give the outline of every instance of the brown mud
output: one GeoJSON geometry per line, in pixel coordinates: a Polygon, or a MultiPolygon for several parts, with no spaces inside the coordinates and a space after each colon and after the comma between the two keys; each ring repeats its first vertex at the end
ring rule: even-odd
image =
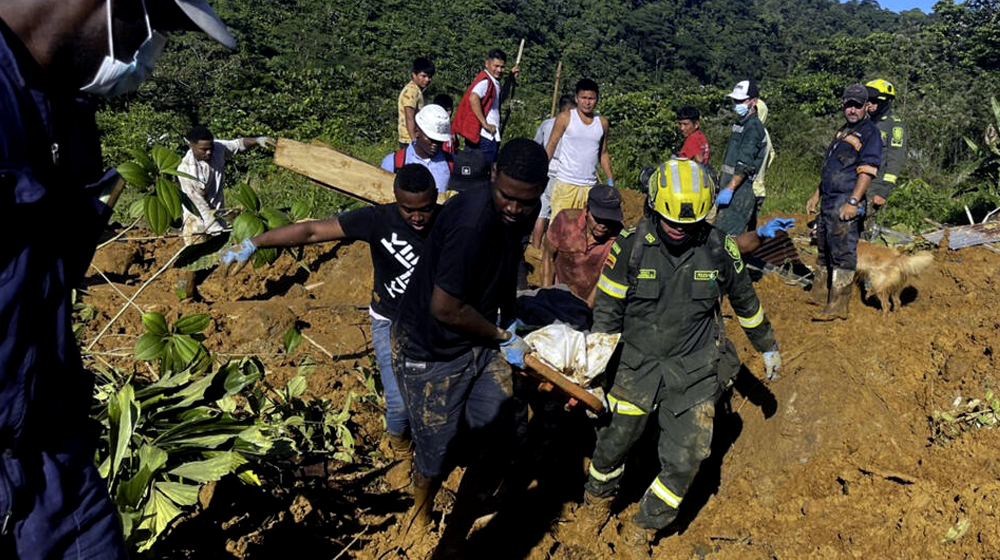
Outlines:
{"type": "MultiPolygon", "coordinates": [[[[996,353],[1000,345],[1000,256],[981,247],[956,251],[934,250],[935,263],[903,292],[903,308],[883,315],[876,302],[863,303],[856,288],[847,322],[813,323],[807,293],[770,275],[755,284],[781,345],[785,366],[778,381],[765,384],[760,356],[751,348],[727,306],[727,329],[745,364],[727,406],[718,406],[712,454],[683,503],[680,520],[654,544],[655,558],[1000,558],[1000,432],[990,429],[970,430],[945,445],[932,444],[931,414],[1000,387],[996,353]]],[[[185,313],[206,312],[214,318],[205,343],[218,357],[258,354],[267,366],[270,386],[281,386],[306,354],[319,364],[308,380],[308,395],[341,401],[348,391],[364,392],[357,368],[370,366],[371,348],[367,305],[372,274],[367,245],[358,244],[306,247],[302,266],[286,253],[273,267],[243,270],[229,279],[216,270],[201,282],[199,300],[179,302],[172,289],[180,271],[166,270],[135,301],[144,310],[159,310],[171,321],[185,313]],[[283,350],[282,335],[293,324],[309,337],[289,357],[283,350]]],[[[385,459],[381,412],[376,406],[359,406],[352,417],[358,448],[354,463],[310,460],[256,489],[226,479],[206,493],[199,511],[183,519],[157,546],[162,558],[363,558],[423,558],[440,538],[436,530],[408,553],[395,548],[395,520],[410,504],[405,493],[387,491],[381,476],[390,463],[385,459]]],[[[493,514],[477,520],[466,546],[469,558],[630,558],[618,532],[656,471],[654,440],[647,438],[627,469],[615,515],[599,535],[579,533],[574,519],[585,476],[583,456],[559,452],[548,467],[525,460],[506,482],[507,492],[483,506],[493,514]]],[[[179,240],[115,242],[98,252],[97,261],[116,284],[109,285],[92,269],[80,294],[97,312],[78,335],[84,348],[126,302],[116,290],[131,296],[179,247],[179,240]]],[[[143,332],[139,313],[129,308],[94,346],[88,364],[110,363],[122,371],[146,375],[147,369],[130,358],[135,340],[143,332]]],[[[446,525],[462,471],[456,469],[438,497],[436,518],[446,525]]]]}

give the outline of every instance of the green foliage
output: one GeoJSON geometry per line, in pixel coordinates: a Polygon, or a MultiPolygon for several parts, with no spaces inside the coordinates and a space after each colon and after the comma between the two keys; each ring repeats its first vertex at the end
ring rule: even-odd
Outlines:
{"type": "Polygon", "coordinates": [[[124,162],[118,166],[118,171],[127,183],[137,188],[141,193],[142,214],[151,230],[158,235],[162,234],[170,227],[171,223],[178,221],[182,214],[182,204],[191,211],[198,214],[193,204],[181,190],[174,177],[194,178],[177,170],[182,158],[168,149],[161,146],[154,146],[148,154],[140,149],[129,150],[134,160],[124,162]]]}
{"type": "MultiPolygon", "coordinates": [[[[232,238],[233,243],[240,243],[246,239],[254,237],[270,230],[280,228],[293,222],[285,213],[274,208],[263,206],[255,190],[248,183],[239,183],[230,191],[230,195],[245,209],[233,221],[232,238]]],[[[280,248],[261,248],[254,253],[253,262],[255,268],[274,262],[280,253],[280,248]]]]}

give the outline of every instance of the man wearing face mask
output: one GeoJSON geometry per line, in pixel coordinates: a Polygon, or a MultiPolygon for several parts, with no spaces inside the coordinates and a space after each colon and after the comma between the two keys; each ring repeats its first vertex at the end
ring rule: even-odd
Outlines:
{"type": "Polygon", "coordinates": [[[752,185],[753,178],[761,167],[766,153],[765,129],[757,115],[756,105],[759,95],[757,84],[752,80],[745,80],[738,83],[728,97],[734,100],[733,108],[739,120],[733,125],[720,171],[720,190],[716,200],[718,212],[713,225],[728,235],[735,237],[746,231],[754,210],[755,200],[752,185]]]}
{"type": "Polygon", "coordinates": [[[204,0],[107,1],[101,0],[24,0],[0,3],[0,192],[13,232],[0,251],[0,449],[0,557],[22,559],[125,559],[121,525],[92,459],[94,431],[88,422],[94,379],[83,367],[72,329],[70,292],[82,280],[111,211],[100,199],[101,192],[117,182],[117,172],[104,173],[93,105],[87,95],[113,95],[133,91],[149,73],[165,41],[154,29],[202,29],[222,43],[233,47],[234,39],[204,0]]]}
{"type": "Polygon", "coordinates": [[[658,446],[661,468],[641,500],[637,514],[624,526],[624,541],[637,552],[647,554],[657,531],[666,527],[677,515],[678,508],[700,465],[709,454],[716,406],[739,369],[739,358],[723,327],[720,297],[727,296],[739,322],[754,348],[763,353],[766,378],[774,381],[782,365],[774,333],[758,299],[734,239],[704,221],[712,205],[712,183],[704,168],[691,160],[672,159],[662,164],[648,182],[648,210],[638,224],[618,236],[599,281],[592,332],[622,333],[622,355],[608,399],[612,413],[610,424],[599,432],[586,486],[585,502],[579,516],[581,534],[597,535],[607,521],[629,450],[643,432],[649,416],[655,414],[661,431],[658,446]]]}

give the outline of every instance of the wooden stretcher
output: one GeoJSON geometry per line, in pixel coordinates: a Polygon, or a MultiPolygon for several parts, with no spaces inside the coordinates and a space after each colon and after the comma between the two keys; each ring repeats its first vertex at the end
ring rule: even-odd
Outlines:
{"type": "Polygon", "coordinates": [[[603,411],[604,407],[602,400],[571,381],[559,372],[543,363],[531,353],[525,356],[525,373],[537,380],[550,383],[553,385],[555,391],[564,396],[575,399],[584,407],[596,413],[603,411]]]}

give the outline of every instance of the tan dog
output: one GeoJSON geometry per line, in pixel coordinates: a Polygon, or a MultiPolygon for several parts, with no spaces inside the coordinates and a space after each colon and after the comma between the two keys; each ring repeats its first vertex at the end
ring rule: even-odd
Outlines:
{"type": "Polygon", "coordinates": [[[903,289],[908,286],[911,279],[917,276],[933,263],[933,254],[928,251],[921,251],[911,255],[904,255],[891,248],[859,240],[857,247],[857,281],[862,282],[867,280],[871,287],[870,292],[874,293],[880,302],[882,311],[897,310],[901,306],[899,296],[903,289]]]}

